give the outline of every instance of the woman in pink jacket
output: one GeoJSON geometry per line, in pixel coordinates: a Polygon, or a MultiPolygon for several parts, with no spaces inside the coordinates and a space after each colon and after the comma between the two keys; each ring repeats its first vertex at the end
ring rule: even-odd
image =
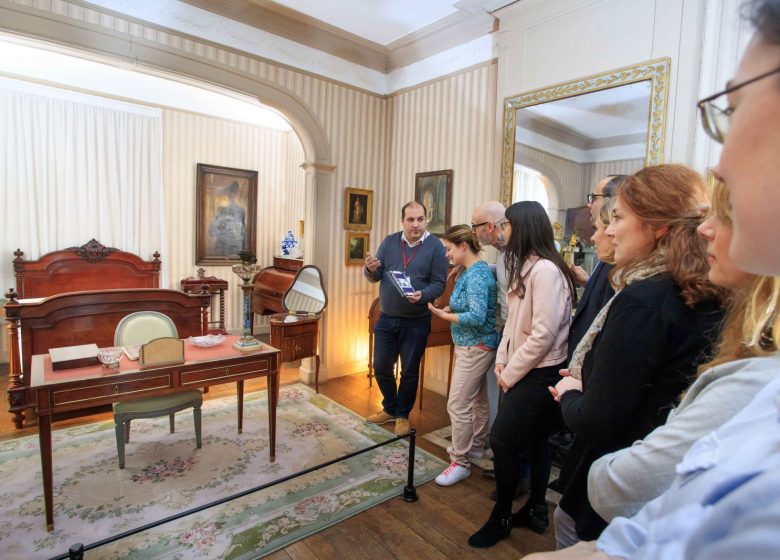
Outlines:
{"type": "Polygon", "coordinates": [[[548,438],[560,425],[559,411],[546,386],[561,379],[557,370],[565,366],[567,358],[567,341],[574,295],[574,282],[568,267],[555,249],[552,226],[544,209],[538,202],[524,201],[513,204],[506,211],[506,220],[501,226],[507,239],[505,258],[509,288],[507,297],[509,314],[497,352],[495,374],[503,394],[491,433],[490,442],[494,455],[497,491],[496,504],[486,524],[468,539],[472,547],[489,547],[508,536],[513,527],[527,527],[539,533],[544,532],[549,522],[545,496],[550,470],[550,452],[548,438]],[[510,510],[521,471],[519,455],[525,449],[530,466],[531,485],[529,500],[514,516],[510,510]]]}

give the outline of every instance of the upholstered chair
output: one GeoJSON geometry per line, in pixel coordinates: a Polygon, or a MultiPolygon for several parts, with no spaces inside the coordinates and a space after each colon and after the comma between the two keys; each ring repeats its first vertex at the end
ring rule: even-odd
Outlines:
{"type": "MultiPolygon", "coordinates": [[[[119,468],[123,469],[125,465],[125,444],[129,442],[131,419],[152,418],[169,415],[170,432],[174,433],[176,412],[192,407],[193,412],[197,449],[201,448],[201,417],[202,395],[199,389],[172,393],[156,397],[114,403],[113,408],[117,445],[119,468]]],[[[145,311],[129,314],[120,321],[115,331],[114,346],[141,345],[155,339],[165,337],[178,337],[177,329],[169,317],[159,312],[145,311]]]]}

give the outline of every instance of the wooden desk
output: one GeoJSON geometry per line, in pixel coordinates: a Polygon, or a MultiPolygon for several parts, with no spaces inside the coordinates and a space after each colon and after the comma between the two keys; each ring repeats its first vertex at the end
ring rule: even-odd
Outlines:
{"type": "Polygon", "coordinates": [[[119,369],[106,369],[101,366],[96,366],[53,372],[48,354],[36,355],[32,358],[30,391],[34,394],[35,408],[39,418],[39,436],[47,530],[53,530],[53,478],[51,432],[52,417],[60,412],[75,411],[112,403],[235,381],[237,385],[238,433],[242,432],[243,414],[243,380],[262,377],[268,377],[269,451],[271,461],[275,461],[276,413],[279,391],[279,350],[264,344],[257,352],[242,353],[231,347],[237,336],[229,336],[219,347],[201,348],[185,343],[185,364],[139,370],[137,362],[132,362],[122,355],[119,369]]]}
{"type": "Polygon", "coordinates": [[[280,314],[270,316],[270,325],[271,329],[270,342],[272,346],[281,350],[281,362],[288,362],[313,356],[315,360],[315,390],[318,394],[318,383],[320,360],[318,349],[319,327],[319,316],[280,314]]]}

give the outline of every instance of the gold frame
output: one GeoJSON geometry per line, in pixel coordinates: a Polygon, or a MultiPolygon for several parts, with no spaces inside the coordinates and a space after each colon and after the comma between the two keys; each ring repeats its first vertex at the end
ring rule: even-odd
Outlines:
{"type": "Polygon", "coordinates": [[[504,98],[503,135],[499,200],[506,206],[511,205],[514,160],[516,119],[514,111],[525,107],[647,80],[651,81],[651,102],[649,110],[645,165],[662,164],[665,135],[669,80],[671,60],[668,56],[598,74],[504,98]]]}
{"type": "MultiPolygon", "coordinates": [[[[344,209],[343,207],[344,217],[344,229],[348,230],[363,231],[370,231],[372,222],[373,198],[373,190],[353,188],[345,188],[344,209]],[[363,211],[365,214],[365,224],[361,221],[353,221],[353,215],[351,211],[353,197],[365,197],[365,202],[363,211]]],[[[360,201],[360,198],[355,199],[360,201]]]]}
{"type": "Polygon", "coordinates": [[[358,265],[365,265],[365,258],[370,249],[370,232],[365,232],[347,231],[345,239],[345,266],[358,265]],[[351,258],[350,251],[351,240],[356,238],[364,238],[364,247],[363,256],[360,258],[351,258]]]}

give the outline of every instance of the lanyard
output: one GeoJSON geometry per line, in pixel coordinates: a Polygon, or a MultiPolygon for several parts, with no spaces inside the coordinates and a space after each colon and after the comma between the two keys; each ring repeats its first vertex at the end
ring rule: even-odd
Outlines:
{"type": "Polygon", "coordinates": [[[402,256],[404,267],[404,273],[406,273],[407,266],[411,263],[417,251],[422,244],[421,240],[412,250],[411,255],[407,261],[405,247],[406,247],[406,243],[402,238],[401,242],[402,246],[402,256]]]}

